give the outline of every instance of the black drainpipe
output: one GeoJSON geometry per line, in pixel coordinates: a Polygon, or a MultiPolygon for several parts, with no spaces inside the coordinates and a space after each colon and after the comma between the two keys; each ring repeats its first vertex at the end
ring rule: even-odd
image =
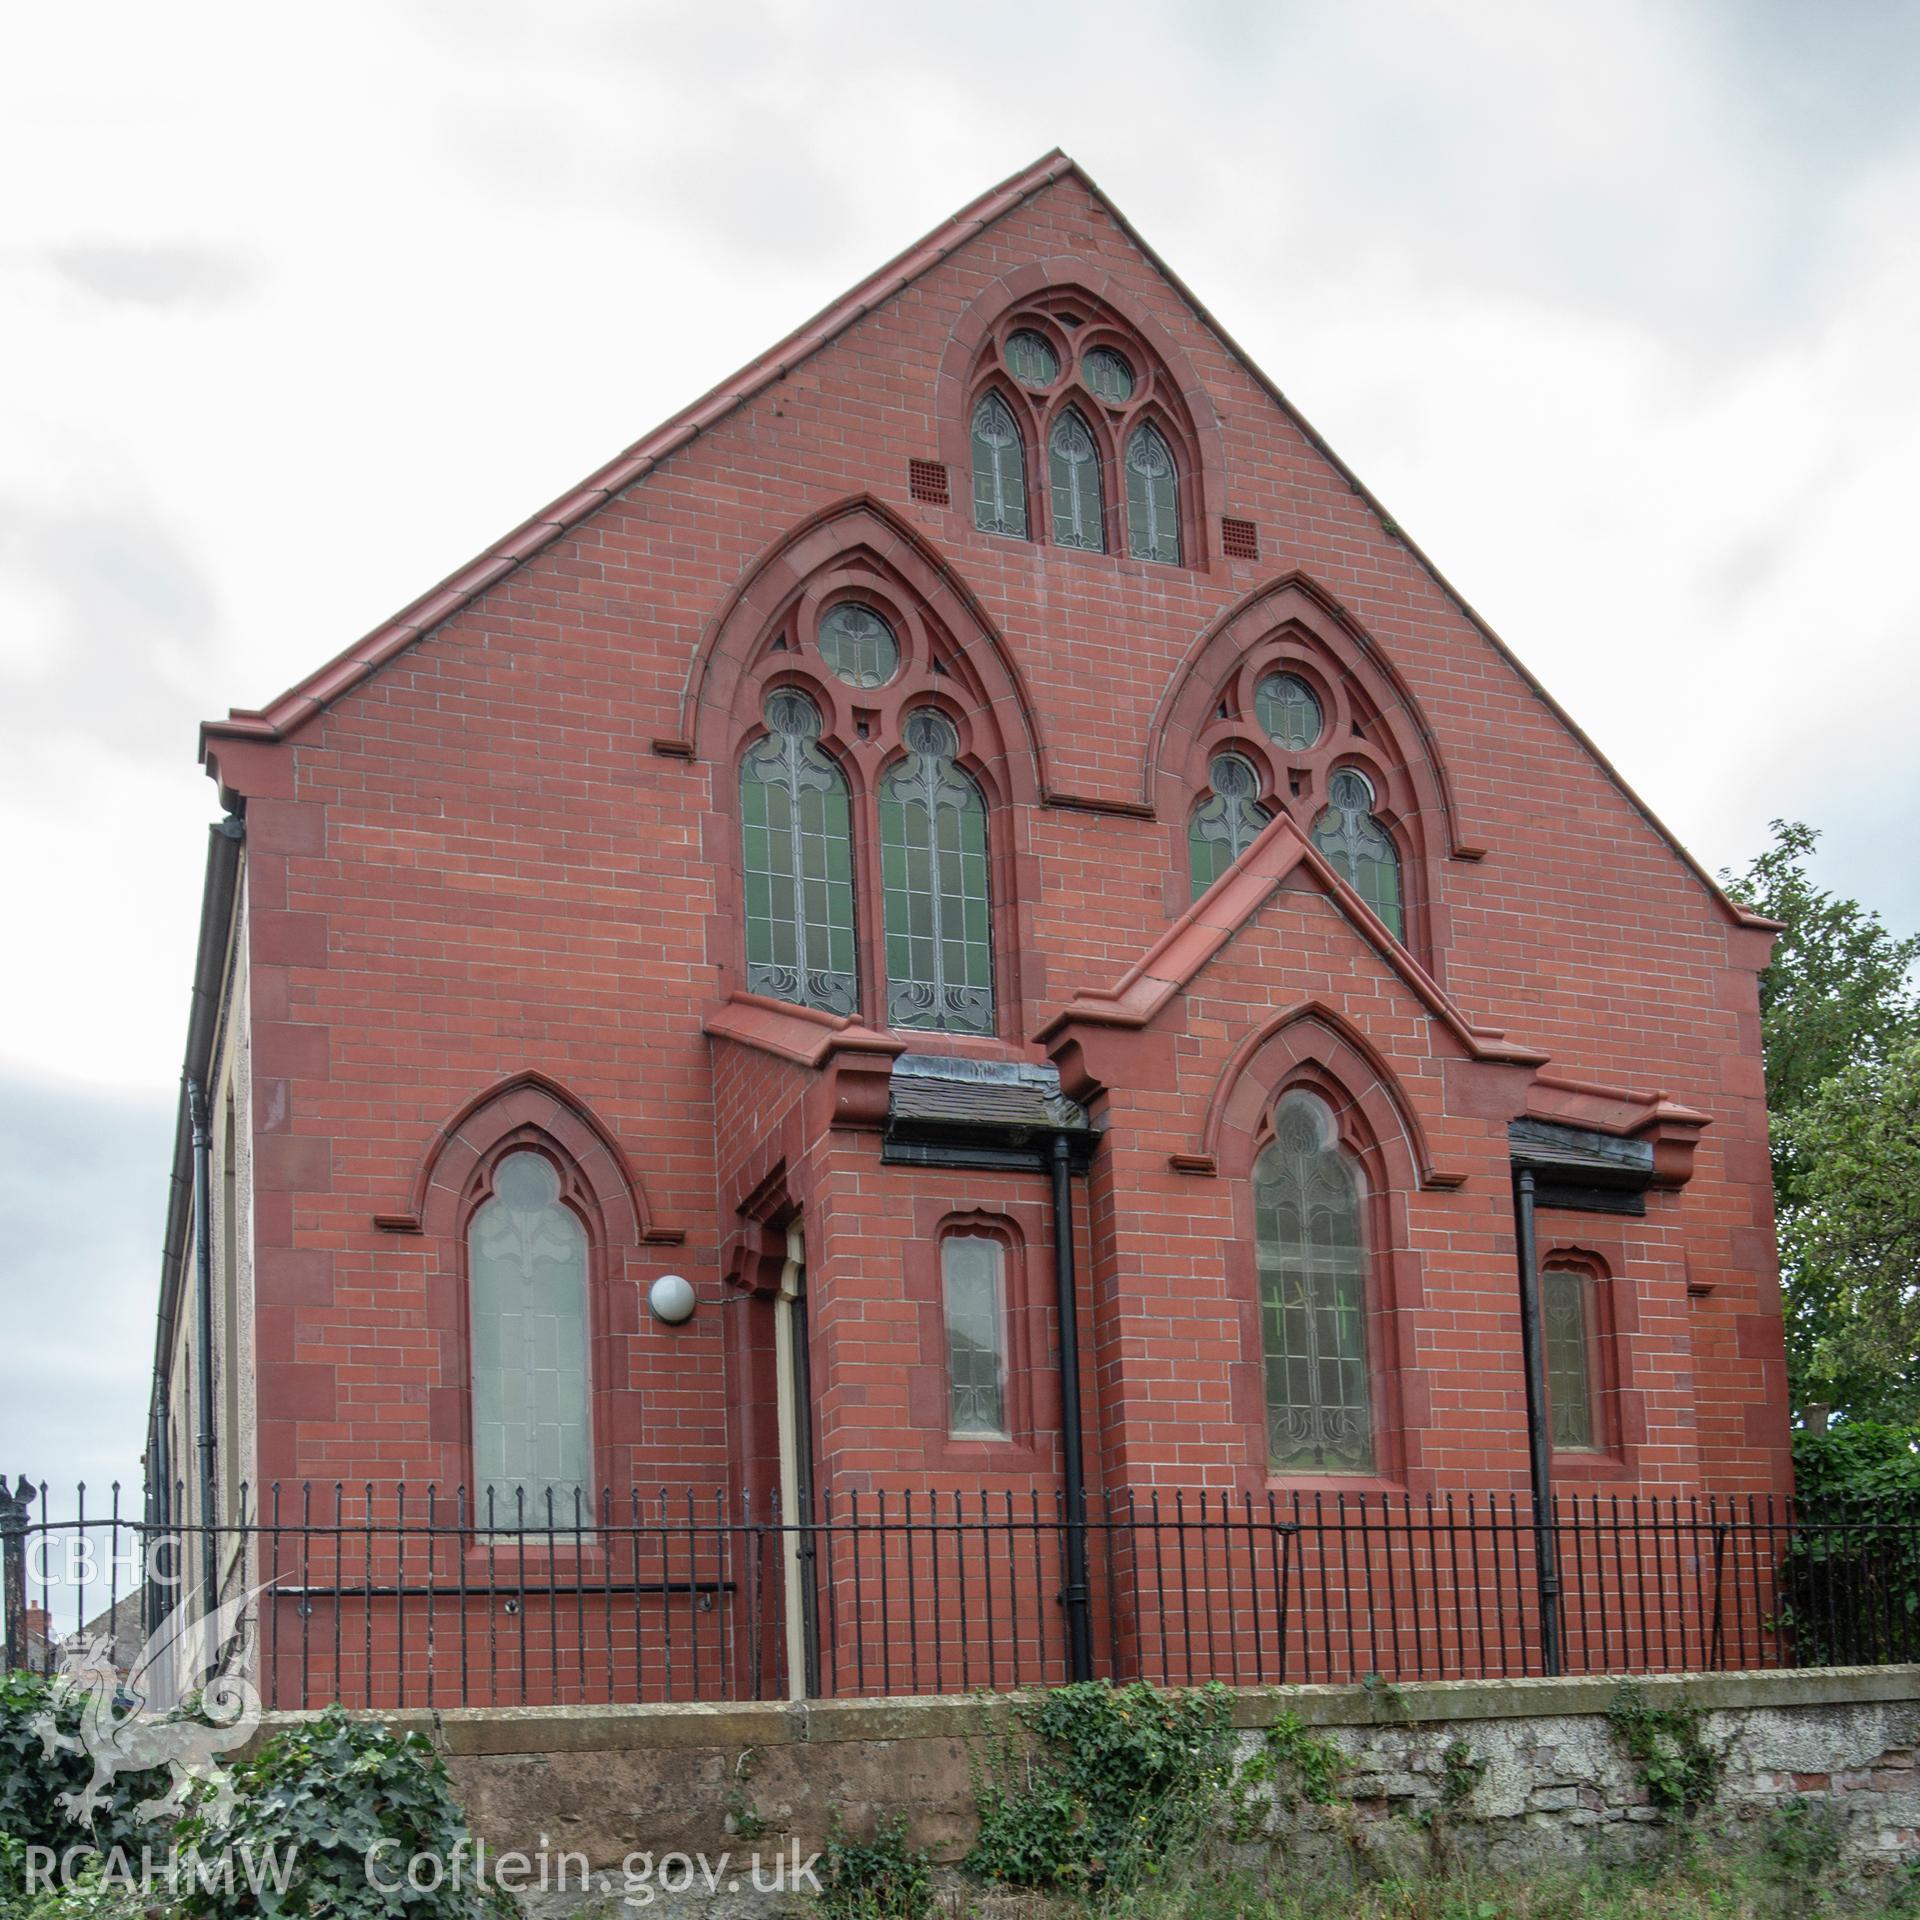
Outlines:
{"type": "Polygon", "coordinates": [[[187,1088],[192,1136],[194,1207],[194,1252],[196,1272],[197,1357],[199,1516],[202,1532],[203,1617],[211,1620],[218,1608],[219,1582],[217,1539],[215,1535],[215,1445],[212,1258],[210,1222],[211,1190],[210,1163],[211,1141],[205,1092],[197,1080],[189,1078],[187,1088]]]}
{"type": "Polygon", "coordinates": [[[1056,1297],[1058,1320],[1063,1473],[1066,1498],[1066,1584],[1064,1598],[1068,1636],[1070,1678],[1076,1682],[1092,1679],[1086,1537],[1086,1510],[1071,1190],[1070,1140],[1063,1130],[1053,1135],[1051,1161],[1056,1297]]]}
{"type": "Polygon", "coordinates": [[[1536,1177],[1532,1168],[1520,1167],[1513,1173],[1524,1386],[1539,1601],[1542,1660],[1547,1677],[1559,1676],[1563,1670],[1557,1563],[1554,1534],[1551,1525],[1551,1461],[1543,1359],[1541,1306],[1535,1224],[1536,1177]]]}

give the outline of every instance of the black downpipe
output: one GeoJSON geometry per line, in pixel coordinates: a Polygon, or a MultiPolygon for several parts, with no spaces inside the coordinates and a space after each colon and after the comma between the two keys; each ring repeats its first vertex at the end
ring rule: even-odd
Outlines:
{"type": "Polygon", "coordinates": [[[218,1553],[215,1531],[215,1447],[212,1248],[211,1243],[211,1143],[206,1096],[198,1080],[187,1080],[193,1163],[198,1423],[197,1446],[202,1546],[203,1617],[211,1621],[218,1609],[219,1587],[218,1553]]]}
{"type": "Polygon", "coordinates": [[[1064,1600],[1068,1636],[1070,1680],[1078,1682],[1092,1679],[1083,1446],[1071,1190],[1070,1144],[1066,1133],[1054,1134],[1051,1161],[1056,1294],[1059,1335],[1063,1473],[1066,1498],[1066,1582],[1064,1600]]]}
{"type": "Polygon", "coordinates": [[[1522,1167],[1513,1174],[1524,1384],[1543,1666],[1547,1677],[1559,1676],[1563,1670],[1556,1547],[1552,1523],[1551,1460],[1542,1343],[1542,1320],[1535,1223],[1535,1173],[1522,1167]]]}

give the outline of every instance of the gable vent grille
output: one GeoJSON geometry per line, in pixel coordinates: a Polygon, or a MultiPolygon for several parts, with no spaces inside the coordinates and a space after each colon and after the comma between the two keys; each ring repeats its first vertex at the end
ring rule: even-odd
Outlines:
{"type": "Polygon", "coordinates": [[[909,485],[910,497],[913,501],[945,507],[950,504],[948,473],[943,463],[912,458],[909,463],[909,485]]]}
{"type": "Polygon", "coordinates": [[[1257,530],[1253,522],[1243,519],[1223,517],[1221,524],[1222,550],[1227,557],[1246,559],[1257,559],[1259,554],[1257,530]]]}

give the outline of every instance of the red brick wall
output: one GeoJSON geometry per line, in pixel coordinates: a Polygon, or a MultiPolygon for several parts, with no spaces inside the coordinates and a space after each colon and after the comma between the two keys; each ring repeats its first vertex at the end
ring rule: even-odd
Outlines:
{"type": "MultiPolygon", "coordinates": [[[[486,1087],[531,1067],[554,1081],[619,1144],[636,1182],[640,1232],[600,1272],[627,1415],[600,1463],[608,1478],[713,1490],[745,1447],[729,1401],[756,1388],[718,1300],[738,1203],[779,1158],[808,1233],[822,1475],[834,1488],[1051,1487],[1054,1408],[1038,1369],[1035,1451],[999,1477],[950,1456],[914,1398],[930,1335],[912,1266],[929,1220],[977,1208],[1018,1222],[1039,1290],[1047,1261],[1039,1179],[881,1168],[876,1133],[825,1127],[805,1097],[814,1074],[704,1035],[707,1012],[738,979],[732,764],[654,750],[699,728],[682,697],[754,569],[809,515],[864,494],[917,534],[971,599],[1027,690],[1045,764],[1008,788],[1077,800],[1015,807],[996,909],[1019,943],[1018,1004],[1003,1009],[1006,1054],[1077,990],[1112,986],[1184,902],[1167,819],[1140,818],[1152,720],[1204,633],[1263,584],[1299,571],[1343,607],[1419,700],[1480,860],[1431,859],[1437,971],[1466,1015],[1550,1054],[1554,1073],[1659,1091],[1712,1116],[1690,1184],[1617,1229],[1620,1486],[1765,1491],[1787,1483],[1784,1389],[1753,969],[1760,951],[1531,690],[1071,176],[996,223],[275,747],[227,756],[222,772],[248,795],[248,920],[255,1012],[261,1478],[446,1478],[460,1448],[443,1415],[466,1364],[445,1308],[461,1256],[444,1234],[395,1232],[439,1128],[486,1087]],[[1151,332],[1215,416],[1199,564],[1174,568],[979,535],[957,470],[951,510],[911,502],[907,462],[951,449],[956,329],[1035,261],[1102,284],[1109,304],[1151,332]],[[693,1279],[705,1303],[689,1326],[664,1329],[644,1312],[644,1283],[669,1268],[693,1279]],[[1257,523],[1259,560],[1219,556],[1221,512],[1257,523]]],[[[1464,1187],[1390,1194],[1392,1303],[1377,1328],[1394,1377],[1396,1474],[1416,1489],[1525,1484],[1503,1116],[1459,1110],[1446,1067],[1459,1049],[1324,896],[1284,892],[1202,973],[1165,1021],[1174,1049],[1164,1084],[1112,1089],[1081,1255],[1093,1465],[1111,1483],[1263,1488],[1243,1199],[1232,1177],[1176,1173],[1235,1045],[1262,1018],[1306,998],[1327,1001],[1367,1034],[1464,1187]]],[[[1544,1244],[1590,1244],[1581,1220],[1543,1215],[1544,1244]]]]}

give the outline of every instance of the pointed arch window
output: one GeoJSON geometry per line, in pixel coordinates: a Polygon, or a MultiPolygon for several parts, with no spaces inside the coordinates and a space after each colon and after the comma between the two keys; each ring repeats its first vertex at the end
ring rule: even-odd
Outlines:
{"type": "Polygon", "coordinates": [[[974,513],[978,529],[1025,539],[1028,530],[1024,443],[1012,411],[997,393],[987,392],[974,409],[971,430],[974,513]]]}
{"type": "Polygon", "coordinates": [[[1334,774],[1329,790],[1329,804],[1315,823],[1312,836],[1316,847],[1356,890],[1398,940],[1404,937],[1399,857],[1390,835],[1374,814],[1375,797],[1371,782],[1357,769],[1343,768],[1334,774]]]}
{"type": "Polygon", "coordinates": [[[937,710],[921,709],[907,714],[902,733],[907,753],[885,777],[878,792],[889,1025],[966,1032],[992,1032],[994,1023],[986,806],[978,787],[955,763],[960,740],[951,722],[937,710]]]}
{"type": "Polygon", "coordinates": [[[846,1016],[858,1005],[849,791],[843,773],[819,744],[822,718],[811,700],[795,688],[780,688],[771,693],[763,710],[769,732],[743,755],[740,776],[743,887],[748,990],[846,1016]]]}
{"type": "Polygon", "coordinates": [[[1365,1322],[1367,1258],[1363,1220],[1364,1190],[1360,1167],[1338,1141],[1333,1114],[1316,1094],[1297,1089],[1283,1096],[1274,1113],[1274,1137],[1255,1162],[1253,1179],[1270,1459],[1272,1468],[1300,1472],[1370,1472],[1375,1467],[1365,1322]]]}
{"type": "Polygon", "coordinates": [[[562,1200],[559,1173],[541,1152],[522,1148],[505,1154],[494,1171],[491,1196],[475,1211],[468,1230],[475,1489],[492,1489],[492,1514],[503,1525],[545,1526],[549,1516],[566,1525],[574,1520],[576,1491],[582,1493],[591,1514],[588,1346],[588,1240],[583,1222],[562,1200]]]}
{"type": "Polygon", "coordinates": [[[1151,423],[1142,423],[1128,439],[1125,463],[1130,554],[1135,558],[1176,565],[1181,558],[1178,506],[1178,476],[1173,454],[1164,437],[1151,423]]]}
{"type": "Polygon", "coordinates": [[[1543,1335],[1552,1447],[1556,1450],[1588,1452],[1597,1450],[1594,1383],[1594,1282],[1590,1274],[1570,1265],[1549,1265],[1541,1275],[1543,1335]]]}
{"type": "Polygon", "coordinates": [[[1258,801],[1259,781],[1253,765],[1237,754],[1216,755],[1210,766],[1211,796],[1197,808],[1190,823],[1189,840],[1192,898],[1197,901],[1251,845],[1273,817],[1258,801]]]}
{"type": "Polygon", "coordinates": [[[1053,542],[1064,547],[1097,552],[1105,549],[1102,487],[1098,447],[1083,417],[1071,406],[1059,415],[1049,437],[1053,542]]]}

